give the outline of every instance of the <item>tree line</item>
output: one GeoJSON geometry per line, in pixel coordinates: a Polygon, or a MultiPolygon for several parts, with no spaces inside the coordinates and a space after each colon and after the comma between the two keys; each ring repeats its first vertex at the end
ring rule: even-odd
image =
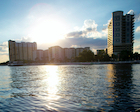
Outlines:
{"type": "Polygon", "coordinates": [[[75,57],[75,61],[78,62],[92,62],[96,61],[94,62],[101,61],[126,61],[135,60],[139,60],[140,54],[137,52],[134,53],[134,54],[126,50],[122,51],[118,54],[116,55],[114,54],[110,57],[107,53],[106,54],[104,50],[100,50],[97,55],[93,54],[95,53],[90,50],[85,50],[78,55],[80,56],[75,57]]]}

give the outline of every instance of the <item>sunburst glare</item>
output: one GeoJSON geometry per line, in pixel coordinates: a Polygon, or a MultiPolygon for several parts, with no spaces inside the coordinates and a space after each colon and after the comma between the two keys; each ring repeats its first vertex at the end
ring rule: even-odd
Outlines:
{"type": "Polygon", "coordinates": [[[45,43],[43,42],[48,43],[53,43],[59,40],[64,38],[65,29],[64,29],[65,27],[63,23],[59,20],[50,19],[46,20],[44,19],[40,19],[31,29],[29,33],[29,37],[32,37],[34,41],[38,42],[39,43],[45,43]]]}

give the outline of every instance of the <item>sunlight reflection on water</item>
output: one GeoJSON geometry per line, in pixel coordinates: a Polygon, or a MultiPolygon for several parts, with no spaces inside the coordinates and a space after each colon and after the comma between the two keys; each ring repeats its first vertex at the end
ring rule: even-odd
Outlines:
{"type": "Polygon", "coordinates": [[[30,66],[10,67],[6,66],[0,68],[2,72],[0,76],[0,110],[9,111],[67,111],[115,111],[119,110],[126,111],[133,111],[139,107],[140,97],[139,98],[140,90],[140,84],[139,82],[140,78],[139,73],[140,65],[117,65],[110,64],[106,65],[62,65],[58,66],[54,65],[34,66],[30,66]]]}
{"type": "Polygon", "coordinates": [[[60,82],[58,81],[60,81],[59,78],[58,74],[59,76],[58,70],[58,66],[47,66],[46,68],[47,74],[45,75],[49,76],[45,79],[44,80],[47,84],[48,85],[47,90],[48,96],[51,100],[52,98],[55,99],[53,98],[57,99],[58,97],[56,95],[58,91],[58,87],[60,82]]]}

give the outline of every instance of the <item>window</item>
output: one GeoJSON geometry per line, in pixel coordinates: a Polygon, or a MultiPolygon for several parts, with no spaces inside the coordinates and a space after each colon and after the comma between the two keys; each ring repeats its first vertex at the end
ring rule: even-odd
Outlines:
{"type": "Polygon", "coordinates": [[[115,16],[114,19],[115,21],[119,21],[120,20],[120,16],[115,16]]]}
{"type": "Polygon", "coordinates": [[[120,28],[115,28],[115,31],[120,31],[120,28]]]}
{"type": "Polygon", "coordinates": [[[115,22],[115,26],[119,26],[120,24],[120,22],[115,22]]]}
{"type": "Polygon", "coordinates": [[[129,42],[129,39],[127,37],[127,42],[129,42]]]}
{"type": "Polygon", "coordinates": [[[115,36],[115,37],[119,37],[120,35],[120,33],[116,33],[115,36]]]}
{"type": "Polygon", "coordinates": [[[119,37],[118,39],[115,39],[115,42],[120,42],[120,41],[119,37]]]}

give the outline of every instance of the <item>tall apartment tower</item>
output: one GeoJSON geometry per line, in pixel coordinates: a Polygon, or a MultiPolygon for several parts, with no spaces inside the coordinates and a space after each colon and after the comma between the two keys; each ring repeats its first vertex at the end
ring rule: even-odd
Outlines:
{"type": "Polygon", "coordinates": [[[10,40],[8,41],[9,45],[9,58],[10,62],[17,61],[26,61],[24,60],[29,61],[33,60],[33,51],[36,50],[37,50],[37,45],[34,41],[34,43],[31,43],[27,42],[29,43],[24,42],[18,43],[14,41],[10,40]]]}
{"type": "Polygon", "coordinates": [[[117,11],[112,13],[112,17],[110,22],[108,26],[108,47],[107,51],[109,56],[113,56],[111,55],[114,54],[116,55],[122,51],[125,50],[132,52],[133,52],[133,48],[134,32],[134,14],[129,14],[123,15],[123,11],[117,11]]]}

